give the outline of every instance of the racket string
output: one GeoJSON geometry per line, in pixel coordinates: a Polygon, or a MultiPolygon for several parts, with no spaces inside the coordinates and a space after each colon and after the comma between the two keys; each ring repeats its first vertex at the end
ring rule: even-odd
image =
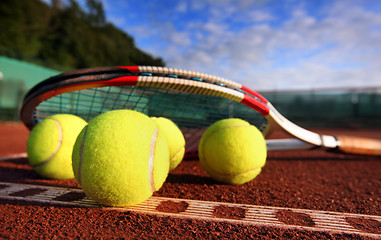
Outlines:
{"type": "Polygon", "coordinates": [[[46,100],[36,107],[35,117],[40,121],[46,117],[54,114],[63,113],[75,114],[83,118],[88,121],[102,113],[113,110],[120,109],[129,109],[138,111],[151,116],[168,118],[175,122],[182,131],[186,140],[186,149],[197,149],[199,140],[207,127],[219,120],[227,118],[240,118],[247,121],[261,129],[268,123],[265,118],[248,107],[239,103],[222,97],[202,95],[190,93],[177,92],[172,90],[155,88],[140,88],[132,86],[117,87],[113,86],[111,87],[95,88],[76,91],[59,95],[46,100]]]}

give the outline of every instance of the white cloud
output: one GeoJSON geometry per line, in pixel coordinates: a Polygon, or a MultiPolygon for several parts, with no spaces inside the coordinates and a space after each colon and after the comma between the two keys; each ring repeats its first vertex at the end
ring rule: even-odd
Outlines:
{"type": "MultiPolygon", "coordinates": [[[[209,21],[200,28],[208,34],[198,34],[197,42],[189,43],[190,47],[183,49],[178,47],[176,57],[167,55],[168,65],[184,68],[192,68],[214,74],[218,74],[257,89],[305,88],[358,86],[366,84],[371,85],[380,85],[381,79],[381,65],[381,16],[377,14],[357,6],[349,5],[344,1],[327,8],[323,16],[319,18],[310,15],[302,9],[295,11],[288,20],[277,27],[266,24],[257,25],[235,32],[227,27],[224,22],[209,21]]],[[[272,20],[269,15],[268,20],[272,20]]]]}
{"type": "MultiPolygon", "coordinates": [[[[112,15],[111,20],[118,25],[125,25],[126,31],[134,37],[138,46],[156,56],[163,57],[168,66],[195,70],[222,76],[260,90],[278,89],[358,86],[362,84],[381,85],[381,15],[357,1],[340,0],[311,11],[307,7],[307,1],[284,1],[282,7],[274,9],[270,5],[281,3],[264,0],[253,1],[249,0],[206,0],[202,1],[180,1],[173,6],[166,8],[161,12],[157,12],[154,3],[144,16],[141,12],[134,14],[142,19],[134,26],[122,15],[112,15]],[[161,20],[159,16],[170,16],[165,20],[161,20]]],[[[104,0],[105,6],[112,7],[104,0]]],[[[120,5],[113,5],[114,9],[120,5]]]]}
{"type": "Polygon", "coordinates": [[[187,3],[185,2],[180,2],[182,1],[178,2],[177,6],[175,7],[175,11],[182,13],[187,11],[188,9],[187,3]]]}
{"type": "Polygon", "coordinates": [[[269,21],[274,19],[275,17],[272,15],[270,13],[258,10],[254,10],[254,11],[248,13],[248,21],[257,22],[269,21]]]}

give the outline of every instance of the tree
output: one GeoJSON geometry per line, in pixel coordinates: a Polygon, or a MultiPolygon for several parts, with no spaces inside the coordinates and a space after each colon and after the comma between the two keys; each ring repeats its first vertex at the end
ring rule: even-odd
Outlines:
{"type": "Polygon", "coordinates": [[[106,21],[105,15],[102,3],[100,1],[96,0],[87,0],[86,3],[89,11],[87,15],[87,18],[90,24],[91,25],[95,27],[101,27],[105,25],[106,21]]]}
{"type": "Polygon", "coordinates": [[[162,58],[155,58],[141,50],[137,48],[132,37],[106,21],[102,3],[98,0],[87,0],[88,12],[84,11],[75,0],[70,0],[64,6],[60,0],[53,0],[51,7],[40,0],[2,0],[0,7],[0,54],[40,64],[63,71],[80,68],[116,65],[146,65],[165,66],[162,58]]]}

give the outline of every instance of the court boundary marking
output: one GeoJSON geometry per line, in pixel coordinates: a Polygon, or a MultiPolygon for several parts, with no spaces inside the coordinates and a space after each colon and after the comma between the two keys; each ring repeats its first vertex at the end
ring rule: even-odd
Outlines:
{"type": "Polygon", "coordinates": [[[13,200],[42,203],[51,205],[85,207],[99,208],[103,210],[112,210],[124,212],[129,211],[146,214],[179,218],[222,222],[257,226],[261,226],[299,230],[305,230],[319,232],[326,232],[340,234],[353,234],[381,239],[381,234],[362,231],[353,227],[347,222],[346,218],[366,219],[370,221],[376,221],[381,222],[381,216],[358,214],[338,212],[279,207],[262,206],[245,204],[205,201],[175,198],[159,197],[154,196],[139,204],[127,207],[119,208],[103,206],[86,196],[82,190],[70,188],[51,186],[45,186],[30,184],[24,184],[4,182],[0,182],[0,199],[13,200]],[[284,211],[309,217],[313,222],[313,226],[300,224],[284,223],[278,219],[277,213],[284,211]],[[243,217],[217,216],[213,213],[217,207],[221,207],[233,209],[239,209],[245,212],[243,217]],[[177,211],[168,211],[157,209],[160,205],[165,203],[176,204],[185,204],[185,209],[177,211]],[[65,196],[73,195],[75,199],[69,200],[65,196]],[[35,190],[29,193],[28,190],[35,190]]]}

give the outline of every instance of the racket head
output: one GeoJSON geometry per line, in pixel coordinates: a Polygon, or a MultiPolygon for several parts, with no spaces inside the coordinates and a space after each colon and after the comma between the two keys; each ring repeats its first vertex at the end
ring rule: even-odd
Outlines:
{"type": "Polygon", "coordinates": [[[191,71],[157,67],[105,67],[79,70],[58,75],[41,82],[29,91],[25,97],[21,111],[21,119],[30,130],[39,122],[51,115],[64,113],[76,115],[88,121],[102,113],[118,109],[129,109],[141,112],[151,117],[163,117],[168,118],[175,122],[183,133],[186,140],[186,153],[191,155],[197,152],[199,141],[203,133],[210,125],[219,120],[229,118],[239,118],[247,121],[251,124],[257,126],[264,134],[268,132],[270,126],[266,118],[268,111],[266,104],[260,99],[242,90],[240,85],[231,81],[211,75],[191,71]]]}

